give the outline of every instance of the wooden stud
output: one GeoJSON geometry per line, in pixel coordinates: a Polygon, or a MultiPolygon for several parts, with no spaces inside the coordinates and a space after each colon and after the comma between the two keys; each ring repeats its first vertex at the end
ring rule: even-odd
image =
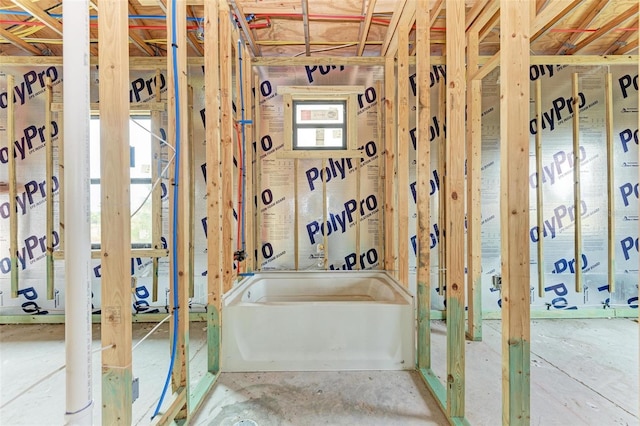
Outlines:
{"type": "MultiPolygon", "coordinates": [[[[65,246],[65,229],[64,222],[65,224],[64,213],[64,183],[65,185],[64,176],[64,121],[63,114],[58,113],[58,127],[59,131],[57,140],[58,144],[58,178],[59,184],[58,197],[59,203],[58,207],[59,225],[59,239],[58,250],[64,250],[65,246]]],[[[54,256],[55,254],[57,251],[54,251],[54,256]]]]}
{"type": "MultiPolygon", "coordinates": [[[[397,188],[398,196],[398,235],[397,239],[398,245],[398,278],[400,283],[407,288],[409,283],[409,229],[408,225],[409,213],[409,100],[409,76],[408,51],[410,27],[405,24],[404,15],[397,28],[398,40],[398,74],[397,79],[398,89],[398,106],[397,110],[398,136],[397,152],[398,184],[397,188]]],[[[407,8],[412,8],[415,12],[415,0],[407,0],[405,7],[405,13],[407,8]]]]}
{"type": "MultiPolygon", "coordinates": [[[[607,256],[608,262],[607,266],[608,274],[608,291],[612,294],[615,290],[615,246],[614,242],[615,236],[615,213],[614,190],[614,151],[613,146],[614,142],[613,135],[613,119],[614,115],[613,108],[613,90],[612,75],[609,71],[605,78],[605,107],[606,139],[607,161],[607,204],[608,216],[607,225],[608,231],[607,256]]],[[[576,268],[580,264],[576,260],[576,268]]]]}
{"type": "Polygon", "coordinates": [[[385,61],[384,83],[385,91],[385,148],[384,167],[385,171],[384,192],[384,206],[385,249],[384,269],[390,272],[397,277],[397,270],[396,266],[397,256],[396,250],[395,211],[395,183],[396,179],[395,158],[396,153],[395,144],[395,118],[394,109],[396,92],[395,69],[394,57],[387,57],[385,61]]]}
{"type": "MultiPolygon", "coordinates": [[[[384,269],[385,250],[384,219],[384,197],[385,179],[384,156],[380,154],[377,161],[378,167],[378,174],[379,178],[378,185],[378,192],[380,195],[380,206],[378,212],[378,247],[380,250],[382,262],[381,263],[384,269]]],[[[383,128],[384,116],[384,103],[381,98],[382,92],[382,85],[380,81],[375,81],[375,88],[378,98],[376,109],[376,142],[378,152],[384,152],[383,144],[384,144],[383,128]]]]}
{"type": "Polygon", "coordinates": [[[54,300],[54,287],[55,289],[54,276],[53,244],[54,238],[54,211],[53,176],[53,147],[51,127],[52,116],[51,111],[51,104],[53,95],[52,90],[52,82],[50,77],[47,77],[45,82],[46,90],[45,113],[45,138],[46,162],[45,166],[46,172],[46,272],[47,294],[47,300],[54,300]]]}
{"type": "MultiPolygon", "coordinates": [[[[356,240],[356,245],[355,249],[356,259],[360,259],[361,247],[361,209],[358,208],[356,212],[355,224],[356,240]]],[[[361,173],[360,158],[355,159],[356,165],[356,200],[361,200],[361,173]]],[[[356,261],[356,270],[361,270],[361,261],[356,261]]]]}
{"type": "Polygon", "coordinates": [[[529,74],[529,56],[520,54],[529,50],[529,38],[530,12],[528,0],[500,0],[501,20],[500,46],[501,50],[500,68],[501,72],[500,100],[501,180],[501,212],[502,292],[502,421],[503,425],[529,425],[530,419],[530,253],[528,234],[529,230],[529,191],[528,187],[529,171],[529,101],[530,97],[529,74]]]}
{"type": "MultiPolygon", "coordinates": [[[[447,137],[443,132],[438,142],[438,169],[440,176],[440,188],[438,192],[438,204],[439,208],[438,213],[438,223],[440,228],[440,232],[438,248],[438,295],[445,295],[446,289],[446,267],[445,263],[447,247],[446,244],[446,231],[447,227],[446,218],[446,208],[445,197],[448,180],[447,181],[446,158],[447,137]]],[[[444,83],[440,83],[438,90],[439,98],[438,109],[438,116],[446,123],[446,106],[447,102],[446,95],[446,87],[444,83]]]]}
{"type": "MultiPolygon", "coordinates": [[[[155,185],[152,190],[152,195],[151,199],[152,205],[152,247],[159,250],[162,246],[161,238],[162,236],[162,202],[161,197],[162,193],[162,189],[159,183],[162,178],[161,173],[162,149],[160,142],[152,136],[150,139],[151,147],[152,162],[151,169],[152,181],[155,185]]],[[[152,258],[152,301],[158,301],[158,278],[159,261],[157,257],[152,258]]],[[[151,133],[155,136],[160,134],[162,116],[160,111],[151,111],[151,133]]],[[[156,102],[161,102],[161,91],[157,89],[155,98],[156,102]]],[[[156,70],[155,77],[155,82],[160,82],[160,70],[156,70]]]]}
{"type": "Polygon", "coordinates": [[[207,354],[208,371],[214,373],[220,372],[220,321],[222,305],[221,301],[223,290],[221,268],[221,204],[220,147],[221,136],[220,129],[220,81],[219,54],[220,46],[218,42],[219,12],[218,0],[205,2],[204,9],[204,44],[206,53],[205,58],[205,109],[206,119],[205,133],[206,145],[205,150],[207,169],[206,183],[207,193],[207,308],[208,317],[207,324],[208,356],[207,354]]]}
{"type": "Polygon", "coordinates": [[[430,229],[431,225],[430,212],[430,186],[431,158],[429,124],[431,116],[430,89],[430,12],[427,1],[418,1],[416,13],[416,40],[418,120],[418,134],[416,158],[417,162],[417,245],[418,249],[417,258],[417,316],[418,326],[417,363],[418,369],[426,369],[431,368],[431,355],[430,351],[431,341],[430,322],[431,294],[430,229]]]}
{"type": "Polygon", "coordinates": [[[302,11],[303,19],[304,37],[305,43],[305,54],[307,57],[310,56],[310,46],[309,21],[308,4],[308,0],[301,0],[302,11]]]}
{"type": "MultiPolygon", "coordinates": [[[[482,81],[468,78],[466,99],[467,107],[467,132],[466,136],[467,170],[467,293],[468,315],[467,337],[471,340],[478,341],[482,339],[482,292],[481,237],[481,184],[482,110],[482,81]]],[[[479,46],[478,34],[469,32],[467,36],[467,69],[473,71],[477,70],[479,46]]]]}
{"type": "Polygon", "coordinates": [[[103,347],[111,347],[102,352],[102,424],[131,424],[132,418],[131,289],[130,264],[131,255],[130,224],[129,97],[129,65],[127,3],[116,0],[104,0],[100,2],[99,27],[99,87],[101,130],[101,194],[102,204],[101,247],[102,259],[101,298],[102,302],[101,337],[103,347]]]}
{"type": "MultiPolygon", "coordinates": [[[[186,18],[186,0],[169,0],[167,10],[167,21],[177,21],[175,38],[177,47],[169,49],[167,53],[167,87],[174,89],[168,91],[168,135],[179,154],[175,157],[177,174],[174,171],[174,184],[179,187],[178,205],[173,207],[178,213],[177,229],[173,230],[177,235],[176,248],[172,264],[172,274],[177,268],[177,290],[175,284],[170,287],[170,296],[173,300],[175,291],[177,291],[178,307],[174,306],[174,315],[178,315],[178,327],[176,331],[171,321],[171,332],[177,334],[177,348],[172,377],[172,387],[175,392],[180,392],[183,388],[189,391],[189,293],[190,281],[193,274],[190,263],[191,241],[191,178],[190,163],[191,159],[189,135],[187,71],[186,18]],[[177,62],[175,74],[173,64],[175,60],[177,62]]],[[[186,419],[189,406],[185,405],[174,418],[178,419],[186,419]]]]}
{"type": "MultiPolygon", "coordinates": [[[[17,298],[19,289],[19,266],[17,254],[18,252],[18,246],[17,242],[18,228],[16,174],[15,135],[15,102],[13,102],[11,97],[8,97],[7,108],[7,131],[8,163],[9,196],[10,226],[9,246],[11,265],[11,298],[17,298]]],[[[14,75],[8,74],[6,79],[7,89],[7,93],[13,93],[14,81],[14,75]]]]}
{"type": "Polygon", "coordinates": [[[368,2],[362,4],[364,9],[366,3],[366,10],[365,19],[361,24],[358,37],[359,41],[357,52],[357,56],[362,56],[369,31],[372,19],[373,14],[377,0],[368,0],[368,2]]]}
{"type": "Polygon", "coordinates": [[[583,289],[582,280],[582,227],[580,174],[580,147],[579,98],[579,75],[575,72],[572,76],[573,98],[573,144],[573,167],[574,189],[574,206],[575,210],[574,229],[574,248],[575,270],[575,288],[577,293],[582,293],[583,289]]]}
{"type": "MultiPolygon", "coordinates": [[[[230,291],[233,283],[233,250],[232,245],[233,241],[232,232],[234,228],[233,211],[233,135],[232,100],[232,73],[231,66],[233,62],[231,52],[232,47],[231,30],[231,18],[229,8],[225,1],[219,1],[219,8],[220,78],[221,124],[221,142],[222,210],[222,256],[223,288],[224,292],[230,291]]],[[[245,19],[239,15],[238,19],[245,19]]]]}
{"type": "MultiPolygon", "coordinates": [[[[542,88],[540,79],[537,79],[535,86],[536,130],[535,140],[536,160],[536,201],[537,223],[538,229],[544,229],[543,194],[543,188],[542,147],[542,88]]],[[[537,267],[538,279],[538,295],[540,298],[544,297],[544,268],[543,245],[543,237],[539,236],[537,246],[537,259],[538,263],[537,267]]]]}
{"type": "Polygon", "coordinates": [[[35,55],[40,55],[43,53],[34,46],[26,42],[21,38],[12,33],[4,28],[0,28],[0,36],[13,45],[28,53],[35,55]]]}
{"type": "MultiPolygon", "coordinates": [[[[326,173],[323,173],[321,177],[322,177],[323,214],[323,223],[327,223],[328,208],[327,191],[327,186],[326,173]]],[[[328,234],[326,231],[323,235],[323,269],[328,270],[328,234]]],[[[326,159],[322,159],[322,170],[326,170],[327,164],[326,159]]]]}
{"type": "Polygon", "coordinates": [[[464,1],[448,1],[446,11],[447,28],[446,33],[447,40],[446,51],[447,64],[446,115],[446,146],[444,155],[446,172],[445,203],[446,234],[445,245],[447,338],[447,414],[449,418],[464,417],[465,397],[465,269],[464,255],[465,189],[465,117],[465,6],[464,1]]]}
{"type": "MultiPolygon", "coordinates": [[[[194,269],[194,255],[195,225],[195,168],[193,128],[193,87],[188,84],[188,109],[187,113],[188,121],[188,137],[187,141],[189,158],[188,159],[189,170],[190,174],[189,178],[189,206],[191,206],[189,214],[188,241],[189,259],[189,267],[192,272],[194,269]]],[[[191,274],[188,281],[189,291],[189,298],[195,297],[195,288],[194,275],[191,274]]]]}
{"type": "Polygon", "coordinates": [[[255,159],[253,147],[253,119],[252,86],[253,78],[249,52],[247,48],[243,46],[243,58],[242,65],[243,69],[244,87],[243,93],[244,97],[245,119],[245,139],[244,143],[245,149],[244,173],[245,181],[245,221],[244,225],[245,233],[245,251],[246,255],[245,268],[245,272],[252,272],[255,268],[255,222],[254,183],[253,185],[254,175],[253,171],[255,159]]]}
{"type": "Polygon", "coordinates": [[[294,189],[294,270],[299,270],[299,229],[298,231],[299,223],[299,203],[298,182],[299,160],[297,158],[293,160],[294,162],[294,175],[293,179],[294,189]]]}
{"type": "MultiPolygon", "coordinates": [[[[254,98],[254,132],[256,136],[256,154],[255,193],[257,194],[261,191],[262,161],[261,155],[258,154],[258,150],[260,145],[259,141],[261,133],[261,112],[260,103],[261,91],[259,90],[260,84],[259,76],[256,74],[254,77],[254,87],[256,88],[254,98]]],[[[256,269],[261,271],[262,265],[262,241],[261,237],[262,221],[261,197],[257,197],[256,214],[255,226],[256,234],[256,250],[257,254],[256,259],[256,269]]]]}

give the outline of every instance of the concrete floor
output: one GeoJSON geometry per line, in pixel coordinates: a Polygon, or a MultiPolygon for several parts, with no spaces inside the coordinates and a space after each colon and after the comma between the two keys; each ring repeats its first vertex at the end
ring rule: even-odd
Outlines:
{"type": "MultiPolygon", "coordinates": [[[[228,373],[222,375],[193,421],[197,425],[227,425],[252,426],[251,420],[260,426],[277,425],[446,425],[446,420],[416,372],[358,372],[270,373],[228,373]]],[[[533,320],[531,327],[531,425],[638,425],[638,323],[628,319],[598,319],[594,320],[533,320]]],[[[0,425],[46,425],[63,424],[65,374],[61,367],[64,363],[64,327],[60,325],[1,325],[0,330],[0,425]]],[[[500,321],[485,320],[483,342],[467,342],[466,365],[467,388],[466,399],[467,417],[471,425],[501,425],[501,360],[500,321]]],[[[169,351],[168,328],[165,324],[134,352],[133,363],[134,376],[140,378],[140,397],[133,405],[133,424],[149,424],[165,379],[169,351]]],[[[203,323],[193,323],[190,332],[190,375],[195,382],[206,367],[203,323]]],[[[446,377],[444,322],[434,320],[432,354],[434,371],[441,379],[446,377]]],[[[93,424],[100,424],[100,357],[98,352],[94,355],[93,374],[95,408],[93,424]]],[[[154,324],[134,324],[134,343],[147,333],[154,324]]],[[[94,348],[99,349],[99,324],[94,329],[94,348]]]]}

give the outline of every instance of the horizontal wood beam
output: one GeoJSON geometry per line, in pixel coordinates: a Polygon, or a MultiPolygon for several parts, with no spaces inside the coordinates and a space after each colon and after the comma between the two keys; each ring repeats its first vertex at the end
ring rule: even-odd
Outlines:
{"type": "MultiPolygon", "coordinates": [[[[131,249],[131,258],[154,258],[167,257],[170,252],[166,249],[156,249],[147,248],[143,249],[131,249]]],[[[53,260],[63,260],[65,255],[64,251],[53,251],[53,260]]],[[[91,259],[101,259],[101,250],[96,249],[91,251],[91,259]]]]}

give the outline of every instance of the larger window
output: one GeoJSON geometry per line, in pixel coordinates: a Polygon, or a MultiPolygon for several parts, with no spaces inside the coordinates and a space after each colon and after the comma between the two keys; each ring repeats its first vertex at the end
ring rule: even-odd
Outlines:
{"type": "MultiPolygon", "coordinates": [[[[152,140],[150,135],[151,121],[149,116],[133,116],[129,125],[130,133],[130,175],[131,183],[130,190],[131,220],[131,238],[132,248],[151,248],[152,238],[151,226],[152,222],[152,206],[151,197],[147,197],[152,188],[152,177],[151,166],[152,162],[151,147],[152,140]]],[[[101,226],[101,198],[100,185],[101,181],[100,168],[100,122],[99,117],[92,117],[90,124],[90,176],[91,180],[90,193],[91,237],[92,248],[96,249],[100,248],[101,226]]]]}

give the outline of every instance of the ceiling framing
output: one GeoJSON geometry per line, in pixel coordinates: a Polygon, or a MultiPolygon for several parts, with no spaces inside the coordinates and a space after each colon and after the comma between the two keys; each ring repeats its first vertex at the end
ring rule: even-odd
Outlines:
{"type": "MultiPolygon", "coordinates": [[[[393,55],[397,49],[397,29],[399,25],[411,25],[409,42],[412,55],[415,49],[415,7],[407,6],[407,0],[299,0],[295,1],[257,0],[228,0],[243,40],[255,57],[332,56],[378,56],[393,55]]],[[[542,23],[532,31],[531,55],[621,55],[636,54],[638,47],[638,0],[531,0],[533,11],[542,23]]],[[[0,0],[0,56],[62,56],[62,2],[58,0],[0,0]]],[[[130,56],[165,56],[167,48],[166,13],[166,0],[129,0],[130,56]]],[[[466,0],[466,26],[480,31],[480,55],[494,55],[499,49],[500,23],[497,0],[466,0]]],[[[189,57],[203,56],[203,0],[187,0],[189,57]]],[[[431,54],[443,55],[445,46],[446,0],[426,0],[431,10],[431,54]]],[[[91,19],[91,55],[97,55],[97,19],[91,19]]],[[[91,15],[99,14],[100,0],[92,0],[90,8],[91,15]]]]}

